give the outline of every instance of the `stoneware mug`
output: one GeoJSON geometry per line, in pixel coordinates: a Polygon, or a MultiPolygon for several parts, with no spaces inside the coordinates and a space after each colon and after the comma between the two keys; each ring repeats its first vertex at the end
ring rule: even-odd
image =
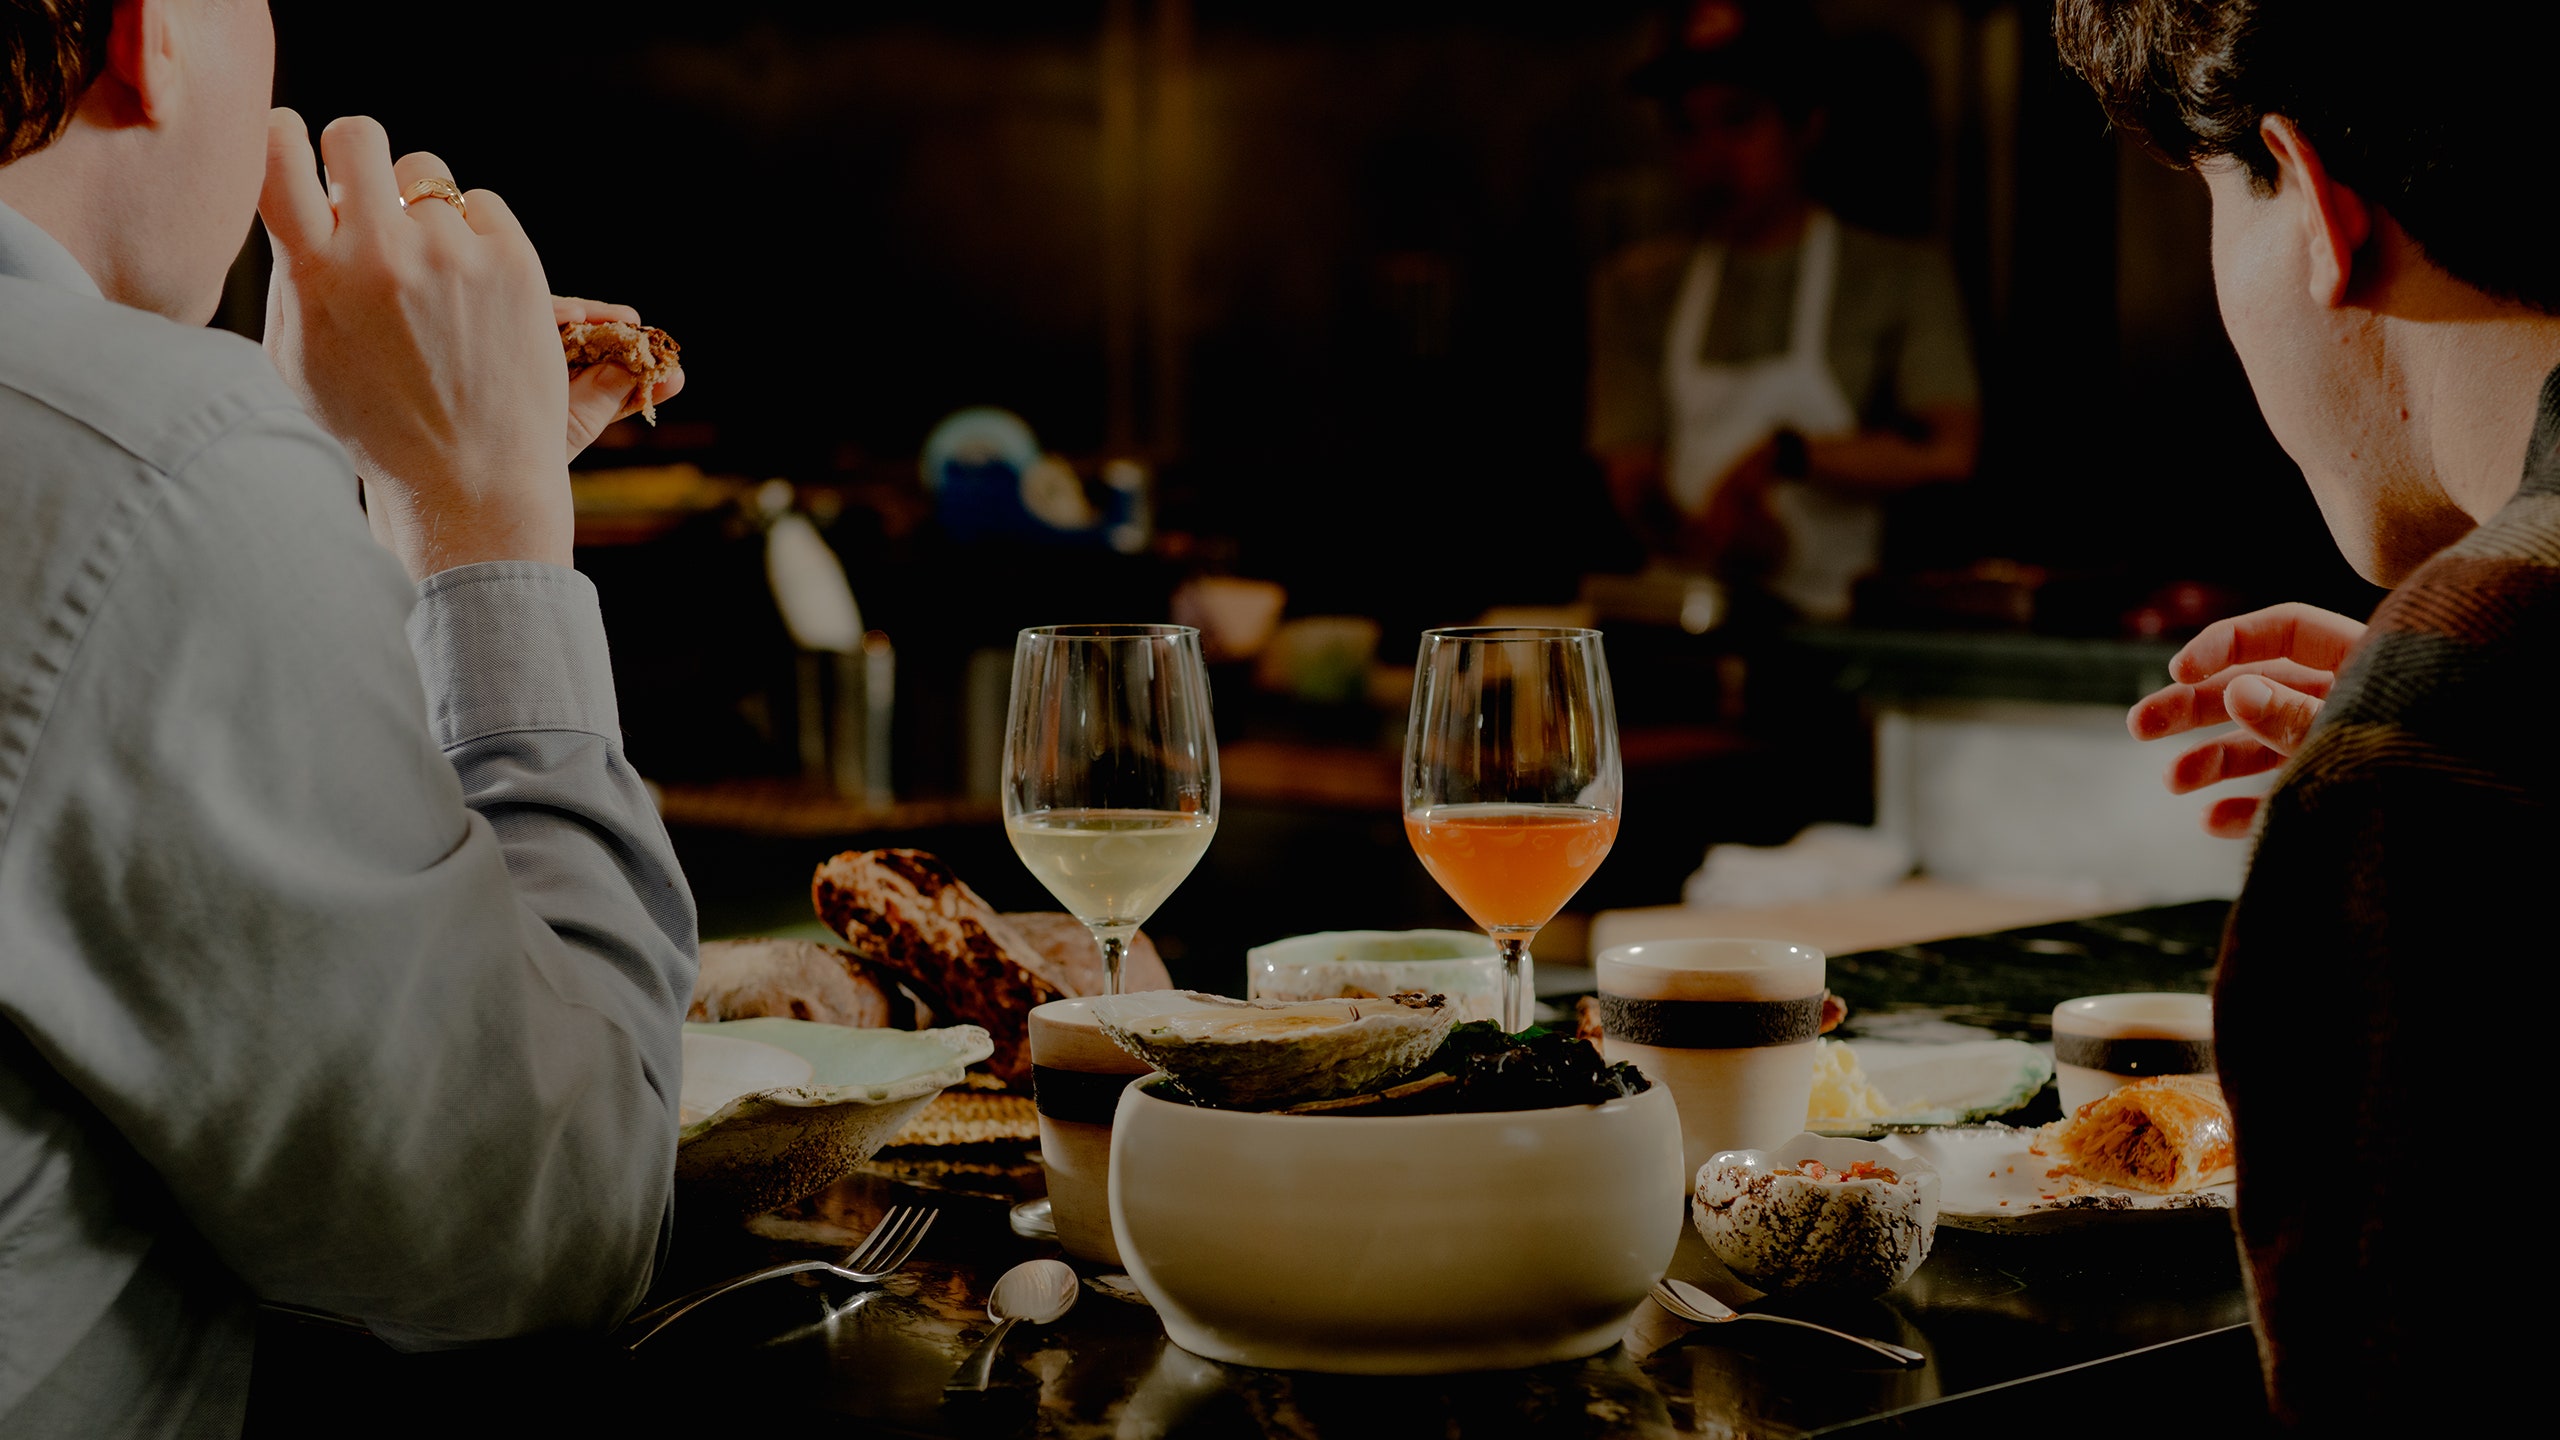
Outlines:
{"type": "Polygon", "coordinates": [[[1603,952],[1595,961],[1607,1059],[1631,1063],[1669,1090],[1679,1112],[1686,1174],[1693,1177],[1710,1156],[1725,1150],[1767,1149],[1803,1131],[1810,1103],[1824,983],[1825,956],[1820,950],[1783,941],[1760,939],[1676,939],[1616,947],[1603,952]]]}
{"type": "Polygon", "coordinates": [[[1052,1218],[1061,1247],[1078,1258],[1115,1265],[1121,1264],[1112,1233],[1107,1197],[1112,1124],[1122,1088],[1153,1069],[1112,1042],[1092,1017],[1089,999],[1064,999],[1037,1006],[1029,1014],[1035,1105],[1052,1218]]]}
{"type": "Polygon", "coordinates": [[[2208,995],[2183,993],[2122,993],[2075,998],[2056,1006],[2051,1016],[2060,1104],[2066,1116],[2125,1083],[2162,1074],[2216,1074],[2211,1003],[2208,995]]]}

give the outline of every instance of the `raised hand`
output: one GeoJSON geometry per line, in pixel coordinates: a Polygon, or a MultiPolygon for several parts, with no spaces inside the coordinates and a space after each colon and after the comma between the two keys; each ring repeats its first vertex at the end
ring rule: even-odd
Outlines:
{"type": "Polygon", "coordinates": [[[452,178],[434,155],[415,152],[393,162],[384,128],[364,116],[338,119],[321,136],[330,184],[323,191],[302,120],[280,109],[270,116],[267,176],[259,210],[277,251],[265,342],[273,361],[321,426],[344,444],[363,478],[373,528],[416,578],[480,560],[527,560],[570,564],[573,523],[563,440],[570,388],[540,257],[503,200],[485,189],[468,192],[461,207],[428,197],[402,208],[405,189],[423,178],[452,178]]]}
{"type": "MultiPolygon", "coordinates": [[[[2128,714],[2128,727],[2137,740],[2157,740],[2231,722],[2240,728],[2188,747],[2171,762],[2164,784],[2177,795],[2277,768],[2302,746],[2341,668],[2366,633],[2362,622],[2305,604],[2286,603],[2213,623],[2180,650],[2169,666],[2174,682],[2139,701],[2128,714]]],[[[2223,797],[2207,807],[2202,824],[2209,833],[2227,838],[2246,838],[2261,804],[2256,796],[2223,797]]]]}

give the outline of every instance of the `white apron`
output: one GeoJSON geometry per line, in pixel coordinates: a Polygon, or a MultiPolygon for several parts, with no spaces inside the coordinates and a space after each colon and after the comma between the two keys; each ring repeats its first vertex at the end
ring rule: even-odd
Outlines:
{"type": "MultiPolygon", "coordinates": [[[[1831,213],[1817,208],[1809,218],[1801,252],[1789,347],[1779,356],[1738,364],[1704,363],[1699,357],[1714,308],[1725,257],[1721,247],[1702,243],[1691,260],[1672,314],[1663,356],[1669,422],[1668,487],[1672,498],[1687,514],[1701,513],[1729,467],[1785,427],[1816,439],[1853,433],[1856,413],[1830,369],[1827,356],[1828,326],[1837,273],[1838,225],[1831,213]]],[[[1811,619],[1836,620],[1849,614],[1851,583],[1874,566],[1878,553],[1881,515],[1874,504],[1841,497],[1800,482],[1778,482],[1770,492],[1769,507],[1789,539],[1789,553],[1768,588],[1811,619]]]]}

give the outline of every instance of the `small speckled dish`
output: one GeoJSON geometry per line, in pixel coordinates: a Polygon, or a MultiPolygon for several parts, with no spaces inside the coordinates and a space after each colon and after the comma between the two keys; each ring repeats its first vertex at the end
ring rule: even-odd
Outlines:
{"type": "Polygon", "coordinates": [[[938,1092],[961,1081],[965,1067],[992,1054],[992,1037],[976,1025],[912,1031],[853,1028],[777,1017],[684,1026],[686,1074],[676,1166],[679,1206],[692,1218],[739,1221],[789,1203],[832,1183],[884,1147],[938,1092]]]}
{"type": "Polygon", "coordinates": [[[1804,1133],[1770,1150],[1727,1150],[1710,1157],[1695,1177],[1693,1222],[1710,1249],[1735,1275],[1763,1291],[1860,1298],[1881,1294],[1910,1279],[1929,1254],[1938,1218],[1940,1176],[1927,1161],[1873,1142],[1804,1133]],[[1865,1161],[1892,1171],[1896,1178],[1821,1179],[1788,1173],[1810,1159],[1836,1174],[1865,1161]]]}

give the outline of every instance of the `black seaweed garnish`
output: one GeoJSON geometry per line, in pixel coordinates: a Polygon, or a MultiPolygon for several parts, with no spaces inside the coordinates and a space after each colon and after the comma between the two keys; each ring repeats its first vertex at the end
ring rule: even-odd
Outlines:
{"type": "Polygon", "coordinates": [[[1537,1026],[1509,1035],[1494,1022],[1480,1021],[1456,1026],[1430,1060],[1380,1091],[1302,1107],[1305,1111],[1357,1117],[1530,1110],[1599,1103],[1640,1093],[1650,1082],[1631,1065],[1606,1063],[1596,1046],[1572,1033],[1537,1026]]]}

